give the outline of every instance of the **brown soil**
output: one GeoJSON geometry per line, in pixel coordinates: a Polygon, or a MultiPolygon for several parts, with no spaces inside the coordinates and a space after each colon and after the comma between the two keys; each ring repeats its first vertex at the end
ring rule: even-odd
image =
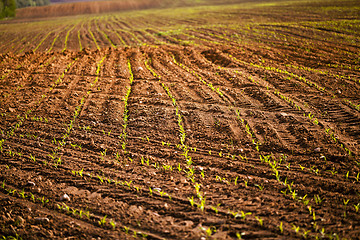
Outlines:
{"type": "MultiPolygon", "coordinates": [[[[358,56],[358,42],[351,40],[355,33],[344,36],[291,24],[257,24],[248,29],[199,27],[167,34],[156,22],[140,18],[130,22],[114,17],[112,21],[91,19],[85,27],[81,21],[64,28],[60,26],[39,45],[48,32],[28,37],[38,40],[24,47],[15,40],[0,48],[0,96],[0,237],[18,236],[24,239],[127,239],[139,238],[160,239],[263,239],[334,238],[360,239],[360,161],[359,157],[360,131],[360,78],[358,56]],[[62,52],[64,40],[72,25],[66,49],[62,52]],[[78,30],[81,34],[82,51],[77,36],[78,30]],[[47,54],[57,35],[59,40],[47,54]],[[123,29],[117,35],[111,29],[123,29]],[[69,201],[62,199],[65,193],[70,197],[69,201]],[[13,54],[22,48],[25,53],[13,54]],[[95,41],[88,30],[93,31],[95,41]]],[[[194,18],[178,19],[191,25],[194,18]]],[[[170,17],[163,25],[172,24],[170,17]]]]}

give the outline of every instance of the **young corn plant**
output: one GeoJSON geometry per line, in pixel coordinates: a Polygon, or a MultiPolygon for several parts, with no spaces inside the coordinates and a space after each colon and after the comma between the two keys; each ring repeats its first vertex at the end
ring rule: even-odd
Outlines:
{"type": "Polygon", "coordinates": [[[101,226],[105,226],[106,222],[107,215],[105,215],[102,219],[98,221],[98,224],[101,226]]]}

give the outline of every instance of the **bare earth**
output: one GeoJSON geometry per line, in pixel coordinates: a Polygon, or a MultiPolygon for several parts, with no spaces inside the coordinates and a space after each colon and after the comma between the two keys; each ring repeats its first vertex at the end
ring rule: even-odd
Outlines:
{"type": "Polygon", "coordinates": [[[67,18],[55,26],[45,20],[25,24],[33,24],[33,33],[15,20],[0,25],[0,119],[0,236],[27,239],[260,239],[342,238],[359,240],[360,232],[360,97],[359,21],[360,4],[355,1],[321,1],[313,4],[282,4],[271,6],[226,5],[195,9],[193,13],[180,9],[176,17],[167,10],[157,10],[158,18],[150,18],[152,12],[136,11],[128,15],[108,15],[67,18]],[[207,16],[219,16],[213,23],[204,21],[207,16]]]}

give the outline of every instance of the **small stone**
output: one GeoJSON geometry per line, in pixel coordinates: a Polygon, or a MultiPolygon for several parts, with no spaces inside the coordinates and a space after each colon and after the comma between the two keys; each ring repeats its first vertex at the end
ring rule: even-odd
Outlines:
{"type": "Polygon", "coordinates": [[[39,217],[35,218],[35,221],[39,223],[48,223],[49,221],[49,219],[45,217],[39,217]]]}
{"type": "Polygon", "coordinates": [[[34,182],[30,181],[28,181],[26,186],[31,187],[35,187],[36,185],[34,182]]]}
{"type": "Polygon", "coordinates": [[[143,69],[142,67],[139,67],[135,70],[140,71],[144,70],[143,69]]]}
{"type": "Polygon", "coordinates": [[[317,148],[316,149],[315,147],[314,152],[320,152],[321,150],[321,148],[319,147],[317,148]]]}
{"type": "Polygon", "coordinates": [[[70,201],[70,198],[66,193],[64,194],[60,197],[60,201],[70,201]]]}
{"type": "Polygon", "coordinates": [[[10,107],[8,109],[11,113],[15,112],[15,109],[10,107]]]}

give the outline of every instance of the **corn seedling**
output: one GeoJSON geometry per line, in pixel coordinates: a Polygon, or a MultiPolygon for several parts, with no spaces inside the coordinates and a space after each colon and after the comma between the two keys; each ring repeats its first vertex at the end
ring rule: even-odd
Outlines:
{"type": "Polygon", "coordinates": [[[127,235],[129,232],[129,227],[123,226],[124,231],[127,235]]]}
{"type": "Polygon", "coordinates": [[[107,215],[105,215],[102,219],[98,221],[99,225],[101,226],[106,224],[106,219],[107,215]]]}
{"type": "Polygon", "coordinates": [[[248,187],[248,180],[244,180],[244,183],[245,187],[248,187]]]}
{"type": "Polygon", "coordinates": [[[345,200],[347,199],[343,199],[344,207],[344,218],[348,217],[347,216],[347,206],[349,202],[350,199],[345,200]]]}
{"type": "Polygon", "coordinates": [[[258,222],[260,226],[263,226],[263,219],[259,218],[261,217],[255,216],[255,218],[258,222]]]}
{"type": "Polygon", "coordinates": [[[48,200],[50,199],[45,199],[44,196],[42,198],[38,198],[38,199],[43,205],[43,206],[50,201],[48,200]]]}
{"type": "Polygon", "coordinates": [[[0,151],[3,152],[3,144],[5,140],[3,139],[1,139],[0,142],[0,151]]]}
{"type": "Polygon", "coordinates": [[[355,211],[357,214],[360,208],[360,201],[358,204],[354,205],[353,205],[355,209],[355,211]]]}
{"type": "Polygon", "coordinates": [[[114,231],[116,227],[116,222],[112,219],[111,218],[110,222],[109,222],[113,229],[114,231]]]}
{"type": "Polygon", "coordinates": [[[260,189],[260,191],[263,191],[264,187],[265,186],[261,185],[256,184],[254,185],[260,189]]]}
{"type": "Polygon", "coordinates": [[[30,156],[30,160],[33,160],[35,163],[36,161],[35,155],[34,157],[31,153],[30,156]]]}
{"type": "Polygon", "coordinates": [[[30,198],[34,203],[35,201],[35,197],[32,193],[28,193],[30,194],[30,198]]]}
{"type": "Polygon", "coordinates": [[[192,198],[188,198],[191,205],[192,206],[194,206],[195,202],[194,200],[194,196],[190,197],[192,198]]]}
{"type": "Polygon", "coordinates": [[[244,221],[246,217],[247,216],[252,215],[252,213],[250,212],[244,213],[246,212],[240,211],[240,215],[238,214],[236,214],[235,218],[239,217],[240,216],[244,221]]]}
{"type": "Polygon", "coordinates": [[[281,233],[283,233],[283,222],[280,222],[280,225],[278,227],[281,233]]]}
{"type": "Polygon", "coordinates": [[[318,195],[314,195],[314,199],[317,205],[320,205],[322,203],[323,199],[320,199],[322,198],[318,195]]]}
{"type": "Polygon", "coordinates": [[[19,191],[19,195],[21,196],[21,198],[25,199],[26,197],[24,189],[20,192],[19,191]]]}

